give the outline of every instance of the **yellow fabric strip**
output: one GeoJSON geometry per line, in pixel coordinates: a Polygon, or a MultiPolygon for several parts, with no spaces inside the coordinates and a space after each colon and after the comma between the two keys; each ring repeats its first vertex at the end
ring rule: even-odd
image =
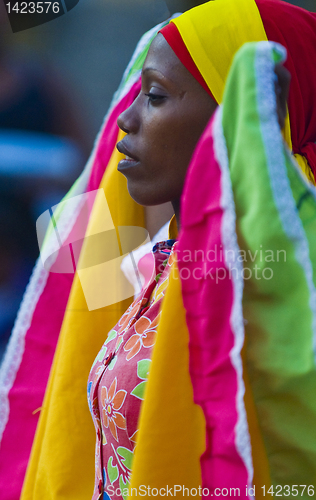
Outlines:
{"type": "Polygon", "coordinates": [[[177,239],[178,235],[178,231],[176,218],[175,215],[173,215],[170,221],[168,231],[168,235],[169,239],[177,239]]]}
{"type": "MultiPolygon", "coordinates": [[[[244,43],[255,41],[267,41],[267,37],[259,11],[254,0],[212,0],[185,13],[172,21],[176,25],[187,48],[199,70],[217,102],[221,104],[226,79],[235,54],[244,43]]],[[[283,136],[289,147],[292,151],[290,119],[287,115],[283,136]]],[[[308,166],[304,167],[303,158],[299,163],[305,175],[313,182],[308,166]]]]}
{"type": "Polygon", "coordinates": [[[206,3],[187,12],[172,21],[177,27],[183,40],[200,72],[218,103],[222,101],[224,86],[234,55],[245,42],[267,40],[260,14],[254,0],[215,0],[206,3]]]}
{"type": "Polygon", "coordinates": [[[314,185],[315,185],[315,179],[313,173],[310,168],[306,158],[303,156],[298,154],[294,154],[295,158],[299,165],[302,171],[310,182],[314,185]]]}
{"type": "MultiPolygon", "coordinates": [[[[153,354],[152,363],[141,412],[139,430],[134,458],[131,483],[130,498],[135,498],[136,488],[139,493],[141,485],[152,488],[164,488],[176,485],[183,485],[188,488],[198,488],[201,484],[200,457],[205,449],[205,422],[203,413],[201,408],[193,402],[193,392],[189,370],[189,353],[188,346],[189,338],[182,298],[181,285],[176,265],[173,264],[168,287],[163,304],[162,313],[153,354]]],[[[162,491],[156,498],[162,498],[166,492],[162,491]]]]}
{"type": "MultiPolygon", "coordinates": [[[[132,297],[124,301],[95,310],[89,311],[78,274],[76,274],[67,307],[39,422],[21,497],[22,500],[86,500],[92,497],[94,481],[94,462],[95,432],[87,402],[87,380],[93,362],[109,331],[113,327],[132,301],[132,297]]],[[[104,191],[115,227],[131,225],[144,225],[144,209],[136,204],[128,194],[125,177],[117,172],[117,165],[122,156],[115,148],[100,186],[104,191]]],[[[93,234],[96,229],[104,225],[104,212],[102,203],[95,201],[88,229],[86,234],[93,234]]],[[[89,238],[84,244],[80,257],[84,259],[89,248],[89,238]]],[[[116,285],[106,282],[103,287],[116,285]]],[[[104,248],[100,248],[95,251],[103,252],[104,248]]]]}

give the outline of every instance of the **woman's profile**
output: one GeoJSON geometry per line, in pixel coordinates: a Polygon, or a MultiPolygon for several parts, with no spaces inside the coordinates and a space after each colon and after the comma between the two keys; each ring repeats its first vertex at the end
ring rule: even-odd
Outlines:
{"type": "MultiPolygon", "coordinates": [[[[129,490],[151,496],[165,496],[170,486],[172,496],[228,496],[230,488],[237,488],[245,499],[256,489],[263,497],[271,486],[287,495],[295,482],[311,487],[315,473],[315,446],[312,428],[302,440],[305,412],[313,422],[313,398],[303,392],[314,390],[313,337],[315,291],[313,282],[315,198],[313,189],[306,179],[313,181],[315,169],[316,114],[307,111],[315,108],[313,68],[307,76],[305,68],[315,53],[315,15],[275,0],[241,0],[213,0],[178,17],[159,31],[143,64],[142,81],[133,81],[117,114],[119,128],[118,151],[109,156],[102,140],[98,154],[99,166],[90,180],[89,189],[103,188],[116,226],[131,225],[136,217],[143,223],[141,205],[173,204],[179,235],[172,220],[169,239],[154,246],[155,269],[152,281],[131,305],[126,301],[94,311],[88,311],[78,277],[74,280],[46,398],[48,410],[41,418],[21,499],[42,498],[48,482],[52,498],[71,498],[76,488],[68,488],[64,473],[77,466],[79,476],[90,477],[95,464],[94,498],[127,498],[129,490]],[[95,461],[93,465],[91,422],[83,411],[82,386],[92,362],[91,344],[103,345],[93,364],[88,381],[88,400],[96,431],[95,461]],[[60,465],[53,472],[49,462],[58,426],[60,465]],[[289,151],[294,153],[306,177],[302,178],[289,151]],[[293,76],[286,113],[289,77],[283,62],[293,76]],[[68,439],[71,458],[59,445],[68,439]],[[283,48],[266,40],[278,42],[288,50],[287,59],[283,48]],[[283,142],[280,126],[287,144],[283,142]]],[[[91,213],[92,224],[102,220],[102,213],[95,204],[91,213]]]]}
{"type": "MultiPolygon", "coordinates": [[[[282,164],[281,128],[287,127],[284,134],[290,136],[287,105],[290,74],[280,63],[286,57],[280,46],[254,44],[244,50],[233,65],[223,109],[223,133],[235,135],[225,137],[228,157],[220,147],[220,110],[216,114],[215,123],[208,123],[222,99],[223,88],[234,53],[242,44],[231,40],[223,50],[221,65],[216,54],[219,45],[212,46],[212,22],[220,24],[220,20],[210,21],[213,5],[205,4],[175,19],[159,33],[152,43],[143,66],[141,91],[129,108],[119,116],[118,125],[126,135],[116,146],[123,156],[117,170],[126,177],[128,190],[132,198],[141,205],[157,205],[172,201],[180,237],[177,243],[174,236],[154,246],[155,269],[152,281],[125,313],[110,333],[92,368],[88,388],[89,404],[97,433],[96,450],[96,480],[93,498],[105,497],[124,498],[128,495],[129,481],[132,476],[131,490],[137,493],[145,483],[161,496],[174,477],[174,484],[182,484],[193,496],[199,485],[199,474],[189,472],[189,448],[180,451],[175,444],[182,440],[160,424],[155,426],[164,417],[156,396],[156,413],[147,401],[155,399],[153,374],[146,393],[145,385],[152,363],[156,364],[161,392],[174,373],[157,353],[163,347],[154,347],[156,339],[169,339],[171,356],[176,359],[176,349],[169,336],[176,336],[171,320],[167,320],[168,300],[180,315],[181,307],[169,290],[169,277],[178,266],[190,338],[189,351],[194,400],[203,408],[206,430],[206,450],[201,458],[203,496],[207,497],[222,488],[223,496],[234,486],[245,499],[248,495],[246,490],[254,485],[253,471],[258,445],[251,441],[251,424],[247,423],[241,353],[244,340],[242,317],[234,320],[234,308],[239,307],[242,316],[242,281],[250,280],[253,288],[260,281],[267,295],[272,297],[282,285],[282,278],[275,265],[263,267],[261,253],[266,252],[278,253],[277,240],[282,240],[281,229],[271,230],[270,243],[267,235],[269,222],[280,216],[288,241],[284,240],[286,249],[292,237],[276,191],[272,198],[278,210],[258,222],[256,228],[259,233],[255,248],[250,228],[241,223],[241,217],[251,217],[251,206],[244,207],[236,189],[244,180],[246,169],[253,181],[256,169],[262,162],[262,174],[272,168],[280,170],[280,177],[289,175],[282,164]],[[228,189],[227,171],[222,170],[221,184],[211,171],[217,161],[223,170],[225,162],[230,162],[231,187],[237,208],[222,206],[214,189],[228,189]],[[237,257],[241,251],[250,253],[254,268],[238,266],[237,257]],[[212,268],[206,252],[218,250],[222,253],[212,268]],[[272,166],[267,151],[260,154],[260,147],[266,147],[266,135],[271,138],[272,166]],[[189,177],[187,170],[196,146],[207,124],[207,128],[191,164],[189,177]],[[203,337],[209,346],[204,355],[198,354],[203,337]],[[177,453],[183,453],[183,459],[173,464],[170,456],[177,460],[177,453]],[[199,36],[199,42],[191,35],[192,25],[199,36]],[[232,176],[237,168],[242,169],[238,180],[232,176]],[[229,157],[232,151],[237,157],[243,152],[243,160],[229,157]],[[136,443],[136,470],[133,475],[133,464],[136,443]],[[144,399],[143,420],[138,417],[144,399]],[[215,312],[216,295],[222,299],[215,312]],[[199,200],[193,203],[194,185],[199,200]],[[162,477],[161,469],[169,471],[169,477],[162,477]],[[194,173],[197,166],[201,169],[199,179],[194,173]],[[239,137],[237,122],[245,137],[239,137]],[[236,229],[233,222],[224,221],[236,217],[236,229]],[[219,385],[226,394],[217,394],[219,385]],[[182,213],[187,221],[182,229],[182,213]],[[227,259],[225,251],[236,256],[227,259]],[[274,274],[274,285],[267,286],[274,274]],[[193,259],[201,251],[203,258],[193,259]],[[229,112],[231,123],[225,124],[229,112]],[[182,466],[186,474],[177,472],[182,466]],[[258,151],[251,138],[258,142],[258,151]],[[232,323],[230,335],[226,329],[232,323]],[[266,118],[263,110],[266,99],[266,118]],[[191,297],[195,297],[196,311],[191,297]]],[[[239,8],[238,16],[245,15],[244,29],[248,31],[244,39],[257,40],[263,34],[255,4],[249,2],[247,15],[239,8]]],[[[279,449],[266,445],[265,453],[284,454],[284,467],[288,466],[287,481],[291,482],[291,469],[285,436],[279,431],[279,449]]],[[[278,428],[270,429],[277,412],[267,408],[264,415],[272,421],[261,432],[267,440],[278,428]]],[[[270,461],[277,481],[269,479],[272,485],[291,488],[281,477],[280,469],[270,461]]],[[[224,13],[221,33],[214,32],[220,41],[231,26],[224,13]]],[[[250,340],[264,326],[254,317],[254,332],[249,328],[250,340]]],[[[257,293],[244,284],[244,295],[252,302],[257,293]]],[[[262,382],[275,374],[265,366],[261,374],[262,382]]],[[[265,486],[262,481],[255,462],[257,489],[265,486]]],[[[180,421],[170,426],[174,433],[182,426],[180,421]]],[[[189,430],[199,438],[199,424],[189,430]]],[[[313,161],[314,146],[310,144],[308,158],[313,161]]],[[[293,437],[292,452],[300,453],[293,437]]],[[[284,4],[278,3],[276,9],[288,9],[284,4]]],[[[269,338],[271,331],[267,327],[264,335],[269,338]]],[[[268,2],[257,2],[264,9],[268,2]]],[[[295,11],[297,18],[306,13],[295,11]]],[[[275,182],[272,170],[269,182],[275,182]]],[[[273,389],[269,397],[273,405],[273,389]]],[[[233,9],[229,1],[224,6],[233,9]]],[[[171,415],[175,411],[166,405],[171,415]]],[[[218,15],[222,4],[218,1],[218,15]]],[[[263,196],[264,186],[259,193],[263,196]]]]}

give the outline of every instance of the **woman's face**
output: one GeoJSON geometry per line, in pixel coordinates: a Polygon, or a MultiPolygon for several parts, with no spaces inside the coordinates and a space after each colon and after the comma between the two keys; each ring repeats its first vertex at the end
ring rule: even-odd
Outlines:
{"type": "Polygon", "coordinates": [[[181,195],[188,166],[195,147],[206,125],[217,106],[215,102],[181,63],[161,34],[158,34],[151,45],[142,70],[142,86],[140,94],[129,108],[121,114],[118,120],[118,125],[127,135],[118,143],[117,148],[120,152],[126,155],[126,159],[119,162],[118,170],[126,176],[130,195],[138,203],[145,206],[161,204],[170,201],[178,200],[181,195]]]}

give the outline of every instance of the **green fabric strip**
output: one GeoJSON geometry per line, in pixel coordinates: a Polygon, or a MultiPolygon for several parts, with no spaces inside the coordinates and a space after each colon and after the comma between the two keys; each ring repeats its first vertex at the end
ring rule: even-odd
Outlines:
{"type": "MultiPolygon", "coordinates": [[[[313,270],[316,256],[316,202],[314,196],[292,162],[277,124],[274,90],[274,64],[282,58],[280,51],[267,42],[245,45],[235,58],[226,87],[223,104],[223,128],[226,139],[232,185],[236,208],[238,241],[240,248],[240,257],[244,262],[244,286],[243,307],[247,345],[247,369],[268,460],[273,485],[316,485],[316,431],[313,423],[316,417],[316,376],[313,345],[314,339],[313,327],[315,323],[313,270]],[[261,64],[263,73],[258,70],[261,64]]],[[[306,490],[302,496],[299,489],[299,498],[310,498],[306,490]]],[[[251,442],[254,450],[257,443],[251,442]]]]}

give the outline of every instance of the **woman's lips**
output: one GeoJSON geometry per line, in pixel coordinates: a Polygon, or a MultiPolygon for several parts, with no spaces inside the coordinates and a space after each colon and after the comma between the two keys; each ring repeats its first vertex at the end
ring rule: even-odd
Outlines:
{"type": "Polygon", "coordinates": [[[118,151],[123,154],[125,155],[125,159],[121,160],[118,164],[117,170],[120,171],[135,167],[135,166],[139,164],[139,162],[138,158],[131,153],[126,147],[123,142],[124,141],[120,141],[116,146],[118,151]]]}

